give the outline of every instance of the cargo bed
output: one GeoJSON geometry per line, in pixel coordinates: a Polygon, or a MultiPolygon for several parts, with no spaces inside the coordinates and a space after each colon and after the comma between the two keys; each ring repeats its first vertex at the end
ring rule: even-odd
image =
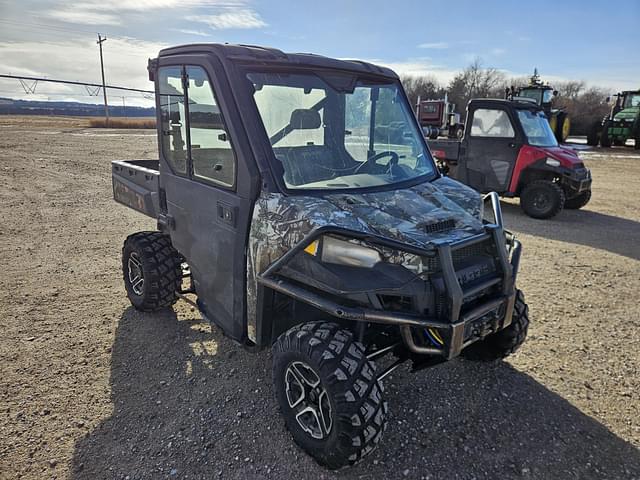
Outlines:
{"type": "Polygon", "coordinates": [[[459,140],[438,138],[439,139],[426,139],[429,147],[434,156],[440,159],[455,162],[459,159],[461,146],[461,142],[459,140]]]}
{"type": "Polygon", "coordinates": [[[158,206],[159,172],[159,160],[122,160],[120,161],[112,161],[112,179],[114,200],[124,205],[134,209],[153,218],[157,218],[158,206]]]}

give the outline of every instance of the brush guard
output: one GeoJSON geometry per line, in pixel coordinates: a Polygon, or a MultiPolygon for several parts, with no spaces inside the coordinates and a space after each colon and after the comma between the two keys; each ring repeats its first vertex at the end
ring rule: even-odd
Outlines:
{"type": "Polygon", "coordinates": [[[516,296],[515,284],[521,253],[521,244],[509,233],[505,233],[502,226],[502,216],[498,195],[493,192],[485,197],[491,200],[495,223],[485,223],[483,233],[454,242],[433,242],[440,263],[448,314],[446,319],[430,318],[416,314],[342,305],[321,294],[292,282],[278,275],[279,270],[314,241],[327,233],[338,234],[419,255],[426,255],[433,252],[374,235],[328,226],[315,229],[308,234],[295,246],[279,259],[273,263],[257,278],[258,284],[313,306],[336,318],[360,322],[399,326],[402,341],[408,350],[418,355],[436,355],[450,359],[458,355],[468,345],[510,325],[516,296]],[[490,240],[496,247],[499,279],[491,279],[467,289],[462,287],[456,273],[453,260],[453,253],[460,249],[490,240]],[[442,333],[443,343],[440,347],[421,345],[414,336],[427,329],[434,329],[442,333]],[[501,286],[498,293],[488,297],[468,311],[463,311],[464,301],[481,291],[499,283],[501,286]],[[507,240],[510,246],[507,250],[507,240]]]}

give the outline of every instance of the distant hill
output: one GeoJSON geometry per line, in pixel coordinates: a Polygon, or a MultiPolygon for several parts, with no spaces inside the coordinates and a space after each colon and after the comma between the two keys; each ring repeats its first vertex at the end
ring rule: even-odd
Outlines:
{"type": "MultiPolygon", "coordinates": [[[[37,115],[54,115],[77,116],[100,116],[104,115],[104,106],[97,104],[89,104],[77,102],[17,100],[0,97],[0,114],[37,115]]],[[[155,108],[136,107],[109,105],[109,112],[110,116],[117,117],[150,117],[155,116],[155,108]]]]}

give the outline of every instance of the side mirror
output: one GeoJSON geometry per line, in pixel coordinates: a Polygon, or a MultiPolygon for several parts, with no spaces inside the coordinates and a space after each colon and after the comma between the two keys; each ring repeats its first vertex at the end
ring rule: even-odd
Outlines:
{"type": "Polygon", "coordinates": [[[558,93],[560,93],[556,90],[553,91],[553,96],[558,96],[558,93]]]}
{"type": "Polygon", "coordinates": [[[610,103],[611,99],[610,95],[609,97],[608,95],[605,100],[605,104],[606,102],[607,104],[610,103]]]}

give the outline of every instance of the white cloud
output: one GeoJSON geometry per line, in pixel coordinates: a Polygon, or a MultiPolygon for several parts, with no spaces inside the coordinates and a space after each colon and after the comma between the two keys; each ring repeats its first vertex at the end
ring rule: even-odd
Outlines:
{"type": "Polygon", "coordinates": [[[242,7],[244,3],[239,1],[237,2],[222,0],[123,0],[111,0],[107,1],[99,0],[86,0],[73,4],[74,9],[86,10],[105,11],[159,11],[163,9],[178,8],[185,10],[202,7],[208,7],[231,8],[242,7]]]}
{"type": "Polygon", "coordinates": [[[48,16],[54,19],[65,22],[72,23],[90,25],[120,25],[120,21],[118,17],[114,15],[94,11],[78,9],[80,10],[54,10],[47,12],[48,16]]]}
{"type": "Polygon", "coordinates": [[[427,49],[445,49],[449,48],[449,44],[445,42],[434,42],[432,43],[423,43],[418,45],[418,48],[427,49]]]}
{"type": "Polygon", "coordinates": [[[399,75],[425,76],[429,76],[434,78],[445,86],[455,75],[458,71],[447,68],[443,66],[430,63],[427,59],[419,58],[417,59],[408,59],[404,61],[386,61],[378,59],[368,60],[367,61],[374,64],[385,66],[391,69],[399,75]]]}
{"type": "Polygon", "coordinates": [[[257,12],[249,9],[230,10],[222,13],[213,15],[192,15],[185,17],[186,20],[196,22],[205,23],[213,29],[249,29],[266,27],[267,23],[263,21],[257,12]]]}
{"type": "Polygon", "coordinates": [[[502,48],[494,48],[490,50],[491,55],[498,56],[504,55],[506,53],[506,49],[502,48]]]}
{"type": "Polygon", "coordinates": [[[210,37],[211,35],[210,34],[200,30],[184,29],[174,29],[176,28],[170,30],[174,31],[188,35],[201,36],[206,37],[210,37]]]}
{"type": "Polygon", "coordinates": [[[44,13],[49,17],[64,22],[89,25],[116,25],[127,24],[130,16],[143,12],[153,14],[166,12],[170,10],[179,9],[183,14],[191,12],[198,8],[218,9],[223,13],[203,17],[192,15],[193,18],[212,18],[219,17],[218,23],[222,25],[227,24],[239,24],[243,22],[251,27],[218,27],[222,28],[253,28],[266,25],[255,12],[247,8],[244,0],[233,1],[225,0],[84,0],[74,2],[68,2],[60,0],[44,13]]]}

